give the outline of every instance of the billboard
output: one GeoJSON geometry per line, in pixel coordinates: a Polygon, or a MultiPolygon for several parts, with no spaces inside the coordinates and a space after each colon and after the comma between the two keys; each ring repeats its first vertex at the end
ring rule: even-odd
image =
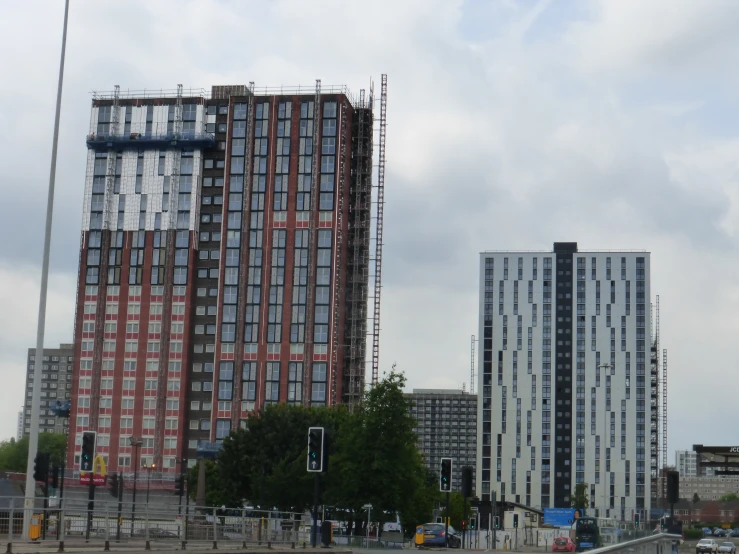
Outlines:
{"type": "Polygon", "coordinates": [[[551,525],[555,527],[571,527],[577,518],[579,518],[582,514],[582,510],[575,508],[544,508],[544,525],[551,525]]]}

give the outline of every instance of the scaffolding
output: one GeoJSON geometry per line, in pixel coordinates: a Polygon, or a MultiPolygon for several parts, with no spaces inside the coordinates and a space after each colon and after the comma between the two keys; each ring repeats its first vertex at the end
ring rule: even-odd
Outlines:
{"type": "Polygon", "coordinates": [[[475,341],[476,343],[475,335],[471,335],[471,348],[470,371],[470,394],[475,394],[475,341]]]}
{"type": "Polygon", "coordinates": [[[659,296],[657,294],[655,304],[651,307],[653,332],[651,334],[650,357],[650,465],[651,505],[653,509],[665,495],[664,478],[663,474],[664,460],[661,452],[660,431],[660,387],[661,382],[660,368],[659,333],[660,329],[659,314],[659,296]]]}
{"type": "MultiPolygon", "coordinates": [[[[166,232],[166,240],[162,316],[161,342],[157,377],[155,433],[153,462],[158,467],[162,467],[162,455],[164,446],[167,382],[167,376],[170,358],[170,341],[172,324],[172,299],[174,275],[175,242],[177,229],[181,150],[177,148],[172,148],[172,165],[170,175],[170,186],[168,214],[168,226],[166,232]]],[[[178,94],[176,100],[173,124],[174,134],[181,134],[183,126],[183,87],[180,83],[177,87],[178,94]]]]}
{"type": "MultiPolygon", "coordinates": [[[[662,404],[661,408],[662,428],[662,468],[666,468],[668,465],[668,450],[667,427],[667,349],[663,349],[662,354],[662,404]]],[[[663,478],[663,498],[666,498],[666,475],[663,478]]]]}
{"type": "MultiPolygon", "coordinates": [[[[318,184],[320,180],[320,158],[317,154],[320,150],[320,136],[319,123],[321,119],[321,80],[316,78],[313,119],[313,160],[311,186],[309,220],[308,277],[307,281],[304,356],[304,384],[312,383],[312,368],[314,347],[313,343],[314,335],[313,325],[315,308],[313,299],[315,286],[314,277],[314,265],[316,257],[316,205],[318,190],[318,184]]],[[[310,406],[310,386],[303,386],[303,405],[310,406]]]]}
{"type": "MultiPolygon", "coordinates": [[[[95,331],[94,337],[89,420],[89,429],[97,429],[98,421],[102,371],[103,344],[105,335],[103,331],[104,327],[108,289],[107,285],[108,277],[109,254],[111,241],[111,232],[115,227],[115,191],[117,156],[117,151],[108,149],[101,232],[101,245],[100,266],[98,278],[98,292],[96,300],[95,331]]],[[[115,85],[112,100],[110,126],[111,134],[115,135],[119,134],[120,112],[119,98],[120,90],[119,85],[115,85]]]]}
{"type": "Polygon", "coordinates": [[[383,220],[384,216],[384,194],[386,123],[387,93],[387,74],[382,74],[381,79],[380,112],[379,128],[378,157],[377,199],[376,208],[376,226],[374,293],[373,334],[372,361],[372,384],[377,383],[379,372],[379,344],[382,277],[383,220]]]}
{"type": "MultiPolygon", "coordinates": [[[[342,267],[344,220],[344,204],[346,176],[346,146],[349,139],[347,121],[349,110],[348,102],[344,100],[341,111],[341,142],[339,162],[339,181],[336,214],[337,219],[335,227],[336,231],[334,267],[338,268],[342,267]]],[[[332,364],[330,406],[336,406],[337,386],[339,367],[339,324],[342,303],[341,298],[341,280],[337,275],[334,280],[333,301],[333,313],[332,320],[333,326],[331,346],[332,350],[330,359],[332,364]]]]}
{"type": "Polygon", "coordinates": [[[359,94],[359,101],[352,120],[352,159],[347,246],[347,273],[348,277],[347,292],[347,316],[345,324],[345,371],[349,378],[344,381],[344,403],[352,406],[360,401],[363,390],[366,360],[367,325],[371,224],[373,152],[372,130],[374,123],[373,111],[374,89],[371,82],[368,95],[363,88],[359,94]]]}
{"type": "MultiPolygon", "coordinates": [[[[242,200],[242,211],[243,215],[241,226],[241,251],[246,253],[249,239],[249,227],[251,208],[252,179],[250,178],[253,160],[254,128],[253,122],[255,109],[254,98],[251,92],[254,88],[254,82],[250,82],[245,92],[248,104],[247,126],[246,131],[244,192],[242,200]]],[[[239,347],[234,356],[234,368],[243,368],[244,352],[244,341],[246,306],[246,295],[244,291],[247,283],[248,263],[240,263],[239,283],[242,283],[242,292],[238,296],[236,331],[236,343],[239,347]]],[[[232,405],[232,429],[237,429],[241,418],[241,410],[243,390],[242,380],[243,372],[239,370],[234,372],[234,401],[232,405]]],[[[226,176],[230,190],[230,177],[227,171],[226,176]]],[[[227,149],[227,155],[230,156],[231,149],[227,149]]],[[[230,165],[230,158],[226,161],[230,165]]]]}

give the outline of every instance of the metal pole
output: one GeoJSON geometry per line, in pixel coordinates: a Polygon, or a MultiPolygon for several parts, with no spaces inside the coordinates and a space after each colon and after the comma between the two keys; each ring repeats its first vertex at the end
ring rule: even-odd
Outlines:
{"type": "Polygon", "coordinates": [[[463,514],[462,537],[462,549],[466,548],[465,547],[465,543],[466,531],[468,527],[467,524],[467,499],[463,497],[463,514]]]}
{"type": "MultiPolygon", "coordinates": [[[[495,521],[495,517],[497,517],[497,491],[492,491],[492,509],[491,511],[493,519],[493,523],[495,521]]],[[[493,524],[493,549],[497,549],[497,538],[496,529],[493,524]]]]}
{"type": "Polygon", "coordinates": [[[36,350],[34,362],[34,373],[35,377],[32,391],[31,416],[25,490],[25,506],[23,522],[23,536],[27,538],[35,500],[35,489],[36,485],[33,475],[34,460],[38,450],[39,419],[43,358],[43,351],[47,298],[50,248],[52,225],[57,153],[65,55],[69,6],[69,0],[65,0],[65,5],[61,51],[53,138],[47,203],[39,303],[36,350]]]}
{"type": "Polygon", "coordinates": [[[449,525],[450,503],[450,492],[447,490],[446,497],[445,523],[445,543],[446,547],[449,547],[449,542],[448,531],[449,525]]]}
{"type": "Polygon", "coordinates": [[[63,506],[64,490],[64,480],[66,467],[65,465],[66,461],[64,459],[61,466],[60,485],[59,510],[61,510],[63,506]]]}
{"type": "Polygon", "coordinates": [[[122,505],[123,501],[124,489],[123,475],[120,471],[118,474],[118,502],[117,519],[117,523],[116,542],[120,541],[121,534],[122,512],[122,505]]]}
{"type": "Polygon", "coordinates": [[[151,468],[147,468],[147,489],[146,502],[148,506],[149,500],[150,486],[150,482],[151,468]]]}
{"type": "Polygon", "coordinates": [[[313,520],[311,534],[311,546],[315,549],[317,542],[317,520],[318,514],[319,492],[320,486],[319,477],[319,473],[314,473],[314,491],[313,520]]]}
{"type": "MultiPolygon", "coordinates": [[[[137,455],[137,460],[134,466],[134,479],[132,497],[132,504],[131,527],[131,531],[130,535],[133,539],[134,534],[135,526],[136,495],[137,489],[137,473],[139,460],[137,455]]],[[[138,455],[138,446],[134,443],[134,450],[138,455]]]]}
{"type": "Polygon", "coordinates": [[[89,541],[92,524],[93,520],[94,500],[95,494],[95,486],[93,482],[94,473],[90,471],[90,481],[88,495],[88,510],[87,517],[86,540],[89,541]]]}

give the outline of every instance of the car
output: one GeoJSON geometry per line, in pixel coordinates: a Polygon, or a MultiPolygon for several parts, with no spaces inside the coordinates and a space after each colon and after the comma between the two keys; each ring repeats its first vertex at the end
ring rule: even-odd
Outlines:
{"type": "Polygon", "coordinates": [[[718,545],[716,541],[712,539],[704,538],[699,541],[696,546],[696,554],[708,553],[709,554],[716,554],[718,551],[718,545]]]}
{"type": "Polygon", "coordinates": [[[553,540],[552,546],[552,552],[576,552],[576,546],[574,542],[568,537],[558,537],[553,540]]]}
{"type": "Polygon", "coordinates": [[[729,534],[730,537],[739,537],[739,529],[735,529],[737,528],[733,529],[732,529],[729,534]]]}
{"type": "Polygon", "coordinates": [[[448,536],[445,524],[439,523],[428,523],[423,524],[424,532],[424,546],[448,546],[452,548],[461,548],[461,537],[452,526],[448,526],[448,536]]]}
{"type": "Polygon", "coordinates": [[[725,541],[720,544],[718,550],[719,553],[732,554],[736,554],[736,547],[734,543],[729,541],[725,541]]]}

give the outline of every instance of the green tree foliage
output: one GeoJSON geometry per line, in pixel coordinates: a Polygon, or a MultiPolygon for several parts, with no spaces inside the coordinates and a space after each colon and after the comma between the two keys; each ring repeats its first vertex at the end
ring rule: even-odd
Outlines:
{"type": "MultiPolygon", "coordinates": [[[[12,438],[8,441],[4,441],[0,443],[0,470],[14,472],[20,472],[25,473],[27,466],[29,436],[24,436],[19,442],[12,438]]],[[[46,433],[39,434],[38,452],[51,453],[51,460],[58,463],[62,461],[66,452],[67,436],[62,434],[46,433]]]]}
{"type": "MultiPolygon", "coordinates": [[[[224,482],[222,478],[222,470],[219,464],[212,460],[205,460],[205,475],[206,479],[205,498],[205,504],[208,506],[225,506],[230,507],[239,506],[241,503],[237,496],[224,482]]],[[[193,468],[191,468],[187,476],[187,490],[190,498],[196,500],[198,478],[201,461],[198,461],[193,468]]]]}
{"type": "Polygon", "coordinates": [[[576,485],[575,492],[571,499],[571,507],[576,508],[583,510],[587,508],[589,504],[588,491],[588,483],[578,483],[576,485]]]}
{"type": "Polygon", "coordinates": [[[719,501],[724,502],[735,501],[739,500],[739,495],[738,495],[734,493],[730,493],[720,497],[719,501]]]}
{"type": "MultiPolygon", "coordinates": [[[[457,530],[461,531],[464,514],[464,504],[467,503],[467,518],[469,518],[471,511],[469,502],[464,499],[461,493],[455,492],[450,494],[450,504],[448,512],[445,506],[441,513],[442,517],[446,518],[448,514],[450,518],[450,524],[457,530]]],[[[436,493],[441,495],[442,504],[446,502],[446,493],[436,493]]]]}
{"type": "MultiPolygon", "coordinates": [[[[248,418],[245,429],[236,430],[225,440],[216,460],[216,468],[209,468],[208,491],[220,490],[212,493],[212,503],[234,507],[242,506],[246,503],[265,509],[278,509],[285,512],[302,512],[312,506],[315,474],[306,472],[307,432],[312,425],[326,428],[328,440],[328,464],[326,473],[320,474],[322,504],[342,508],[347,512],[337,512],[333,517],[358,522],[366,522],[365,504],[372,504],[372,521],[388,521],[399,511],[403,525],[412,527],[430,519],[438,493],[437,475],[426,471],[416,445],[417,439],[413,429],[416,424],[409,411],[409,402],[403,394],[405,379],[402,374],[393,371],[364,395],[363,402],[350,413],[344,405],[336,408],[310,408],[285,404],[273,404],[248,418]]],[[[198,474],[194,467],[190,474],[190,493],[194,498],[198,474]]]]}
{"type": "Polygon", "coordinates": [[[700,498],[697,492],[695,493],[694,493],[692,501],[694,502],[692,503],[696,503],[700,501],[700,498]]]}

